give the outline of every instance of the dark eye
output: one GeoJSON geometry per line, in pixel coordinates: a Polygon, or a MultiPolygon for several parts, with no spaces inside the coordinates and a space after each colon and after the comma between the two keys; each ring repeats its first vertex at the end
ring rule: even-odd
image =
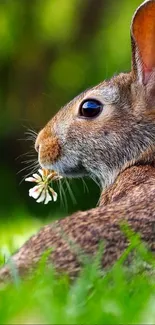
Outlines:
{"type": "Polygon", "coordinates": [[[84,101],[82,104],[81,103],[79,114],[80,112],[80,116],[88,118],[92,118],[96,116],[102,111],[103,105],[100,101],[92,99],[84,101]]]}

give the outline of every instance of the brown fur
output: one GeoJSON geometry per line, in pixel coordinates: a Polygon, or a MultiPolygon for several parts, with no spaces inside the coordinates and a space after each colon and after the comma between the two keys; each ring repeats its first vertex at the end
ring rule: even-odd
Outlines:
{"type": "MultiPolygon", "coordinates": [[[[122,232],[120,227],[122,222],[127,222],[132,229],[140,234],[141,238],[145,241],[152,251],[155,251],[155,168],[148,165],[144,166],[137,166],[131,167],[123,172],[118,178],[115,184],[108,190],[102,194],[101,202],[99,207],[85,212],[78,212],[67,218],[55,222],[42,228],[39,232],[26,242],[22,248],[12,258],[12,262],[17,268],[21,276],[35,267],[43,253],[51,247],[52,253],[50,254],[49,261],[53,262],[57,270],[63,272],[67,272],[71,277],[76,276],[80,269],[82,264],[79,251],[92,257],[98,250],[100,242],[103,241],[105,245],[102,261],[103,267],[109,267],[114,261],[120,257],[123,251],[129,244],[128,240],[122,232]]],[[[5,266],[0,273],[0,279],[3,280],[11,275],[9,267],[5,266]]]]}
{"type": "Polygon", "coordinates": [[[36,151],[40,151],[39,152],[40,159],[46,161],[47,165],[51,160],[51,159],[54,161],[59,157],[60,153],[60,147],[58,139],[55,136],[51,137],[51,134],[52,132],[50,124],[47,124],[46,129],[42,130],[39,134],[36,141],[35,146],[36,151]],[[40,142],[44,141],[44,150],[39,150],[40,142]]]}
{"type": "MultiPolygon", "coordinates": [[[[19,251],[12,257],[12,261],[21,275],[35,267],[43,253],[48,249],[52,249],[48,260],[53,263],[58,271],[64,271],[72,276],[76,276],[82,264],[81,253],[93,256],[97,252],[100,242],[104,240],[105,246],[102,262],[102,267],[108,267],[118,259],[129,242],[121,230],[121,223],[126,222],[135,231],[139,233],[141,237],[151,250],[155,251],[155,151],[155,75],[154,71],[155,65],[154,51],[151,50],[155,35],[154,21],[155,9],[155,1],[151,0],[142,4],[135,13],[131,28],[132,52],[132,72],[127,74],[121,74],[108,81],[104,81],[95,87],[87,90],[73,100],[58,112],[39,134],[36,143],[36,148],[39,152],[39,161],[42,168],[53,169],[67,176],[75,176],[89,175],[94,178],[98,178],[102,185],[103,189],[98,207],[85,212],[78,212],[69,217],[55,222],[42,228],[37,234],[27,241],[19,251]],[[83,100],[96,99],[103,105],[103,109],[97,117],[92,119],[84,118],[80,114],[80,106],[83,100]],[[141,35],[141,26],[143,31],[141,35]]],[[[0,272],[0,279],[3,280],[11,275],[9,267],[5,265],[0,272]]]]}

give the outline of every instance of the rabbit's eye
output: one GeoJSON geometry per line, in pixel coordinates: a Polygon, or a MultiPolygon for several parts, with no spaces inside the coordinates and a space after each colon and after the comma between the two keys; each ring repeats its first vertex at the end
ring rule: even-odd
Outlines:
{"type": "Polygon", "coordinates": [[[102,103],[100,101],[92,99],[84,101],[82,104],[81,104],[79,113],[81,117],[90,118],[92,118],[98,115],[101,111],[103,107],[102,103]]]}

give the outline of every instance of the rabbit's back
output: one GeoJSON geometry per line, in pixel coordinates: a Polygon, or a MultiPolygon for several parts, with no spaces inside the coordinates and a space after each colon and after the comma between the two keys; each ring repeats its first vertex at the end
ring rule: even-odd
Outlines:
{"type": "MultiPolygon", "coordinates": [[[[58,271],[66,272],[71,276],[75,276],[79,271],[84,260],[83,256],[92,257],[97,253],[100,243],[104,242],[104,251],[102,259],[102,266],[105,268],[113,264],[121,255],[124,250],[130,244],[125,234],[122,230],[122,225],[127,226],[140,234],[141,238],[147,245],[150,250],[155,251],[155,168],[152,166],[136,166],[130,168],[120,175],[114,186],[111,187],[108,191],[103,193],[101,202],[99,207],[83,212],[78,212],[69,217],[62,219],[44,227],[34,236],[28,240],[12,258],[12,260],[21,275],[31,270],[35,267],[43,253],[50,248],[51,252],[48,258],[48,262],[52,262],[58,271]]],[[[0,276],[3,279],[9,276],[10,272],[8,266],[1,269],[0,276]]]]}

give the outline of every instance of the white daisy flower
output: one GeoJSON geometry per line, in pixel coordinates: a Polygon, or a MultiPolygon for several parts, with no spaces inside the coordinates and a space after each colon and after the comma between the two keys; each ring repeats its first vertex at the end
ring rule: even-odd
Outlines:
{"type": "Polygon", "coordinates": [[[53,170],[52,172],[47,170],[42,169],[38,169],[38,174],[36,173],[32,175],[32,176],[25,179],[25,181],[37,183],[36,184],[33,188],[32,187],[29,191],[29,196],[35,198],[37,203],[44,202],[42,203],[46,204],[53,199],[54,203],[57,199],[57,194],[53,189],[51,186],[51,182],[57,180],[59,180],[63,177],[54,172],[53,170]]]}

